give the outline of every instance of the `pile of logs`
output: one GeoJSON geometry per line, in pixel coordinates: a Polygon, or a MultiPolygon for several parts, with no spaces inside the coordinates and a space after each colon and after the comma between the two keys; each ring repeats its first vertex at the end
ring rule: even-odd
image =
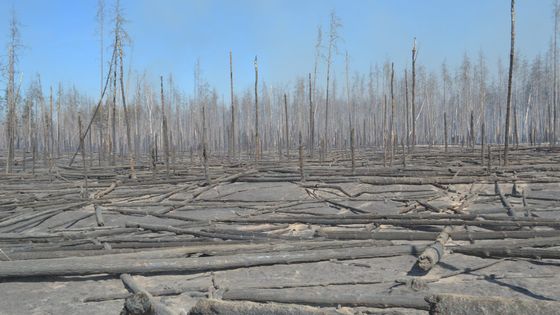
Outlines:
{"type": "MultiPolygon", "coordinates": [[[[383,167],[365,152],[358,152],[350,157],[334,152],[331,161],[297,160],[280,162],[264,157],[256,167],[234,161],[211,161],[208,170],[209,181],[201,165],[185,163],[170,175],[137,165],[135,179],[128,177],[126,165],[89,168],[87,187],[80,168],[59,166],[49,171],[38,169],[34,175],[23,173],[0,178],[0,281],[44,281],[50,277],[88,277],[102,275],[119,278],[130,293],[94,293],[81,299],[84,304],[115,300],[123,300],[122,314],[179,314],[178,310],[160,301],[160,297],[188,295],[197,301],[188,314],[340,314],[337,308],[364,309],[388,308],[405,313],[407,309],[443,314],[556,314],[560,302],[520,297],[461,295],[438,291],[414,290],[406,294],[396,294],[386,291],[355,293],[296,290],[289,286],[238,287],[221,285],[212,277],[212,286],[172,286],[162,289],[147,288],[135,280],[136,276],[156,277],[162,275],[205,275],[266,266],[314,264],[323,262],[357,264],[363,260],[393,257],[414,257],[407,274],[362,283],[417,287],[429,286],[441,280],[465,275],[510,261],[538,262],[560,259],[560,221],[557,191],[549,190],[560,182],[560,172],[555,155],[542,156],[538,151],[520,150],[511,159],[519,161],[508,167],[476,165],[475,155],[424,150],[407,157],[407,167],[383,167]],[[488,261],[442,274],[438,264],[458,254],[488,261]],[[532,166],[523,166],[523,160],[533,160],[532,166]]],[[[360,284],[335,279],[331,282],[298,284],[296,288],[360,284]]]]}

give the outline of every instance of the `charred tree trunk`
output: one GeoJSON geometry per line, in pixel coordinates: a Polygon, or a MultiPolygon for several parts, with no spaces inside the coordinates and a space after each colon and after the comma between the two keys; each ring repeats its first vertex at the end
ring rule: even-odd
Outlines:
{"type": "Polygon", "coordinates": [[[312,84],[311,73],[309,73],[309,127],[309,147],[310,157],[313,158],[314,154],[314,136],[315,138],[314,131],[315,131],[314,120],[313,98],[313,89],[312,84]]]}
{"type": "Polygon", "coordinates": [[[260,150],[259,127],[259,118],[258,95],[258,65],[257,58],[256,55],[254,60],[255,76],[255,83],[254,87],[255,101],[255,152],[255,163],[258,167],[258,163],[260,158],[260,150]]]}
{"type": "Polygon", "coordinates": [[[285,124],[285,137],[286,151],[286,155],[289,161],[290,157],[290,153],[289,148],[290,148],[289,137],[289,119],[288,114],[287,97],[285,93],[284,96],[284,104],[285,124]]]}
{"type": "Polygon", "coordinates": [[[163,76],[160,76],[160,89],[161,95],[162,117],[162,135],[163,141],[164,159],[166,167],[166,175],[168,178],[170,173],[169,160],[169,147],[168,128],[166,115],[165,110],[164,92],[163,87],[163,76]]]}
{"type": "Polygon", "coordinates": [[[391,79],[390,83],[391,103],[391,109],[390,132],[390,150],[391,148],[390,157],[390,167],[391,165],[392,167],[395,154],[395,116],[396,108],[394,92],[394,63],[391,63],[391,79]]]}
{"type": "Polygon", "coordinates": [[[231,146],[231,155],[234,159],[235,158],[236,154],[236,129],[235,120],[236,112],[234,102],[234,96],[233,73],[232,54],[231,50],[229,55],[230,67],[230,86],[231,108],[231,132],[230,130],[231,136],[230,144],[231,146]]]}
{"type": "Polygon", "coordinates": [[[85,134],[83,134],[81,116],[78,116],[79,135],[81,152],[83,169],[84,181],[84,191],[82,197],[83,199],[87,198],[88,194],[88,175],[86,159],[85,147],[84,142],[85,134]]]}
{"type": "Polygon", "coordinates": [[[444,139],[445,153],[448,153],[448,127],[447,118],[447,114],[448,113],[444,112],[444,139]]]}
{"type": "MultiPolygon", "coordinates": [[[[119,77],[121,93],[121,99],[123,106],[127,142],[127,151],[129,159],[130,167],[130,175],[132,179],[136,179],[135,163],[134,152],[132,144],[131,136],[130,123],[129,115],[126,103],[125,91],[124,82],[123,59],[123,52],[122,43],[119,39],[118,47],[120,66],[120,75],[119,77]]],[[[163,109],[163,102],[162,107],[163,109]]]]}
{"type": "Polygon", "coordinates": [[[512,87],[512,80],[514,60],[515,34],[515,0],[511,0],[511,35],[510,58],[509,63],[508,86],[506,109],[504,145],[504,166],[508,166],[509,137],[510,135],[510,123],[511,109],[512,87]]]}
{"type": "Polygon", "coordinates": [[[414,39],[414,41],[412,51],[412,92],[411,96],[412,116],[412,146],[413,150],[416,144],[416,110],[415,106],[416,72],[416,64],[417,54],[416,43],[416,39],[414,39]]]}

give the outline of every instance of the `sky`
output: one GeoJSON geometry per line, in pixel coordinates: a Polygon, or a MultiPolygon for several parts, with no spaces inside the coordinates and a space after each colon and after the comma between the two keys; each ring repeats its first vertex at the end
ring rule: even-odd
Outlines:
{"type": "MultiPolygon", "coordinates": [[[[342,78],[344,66],[344,53],[348,51],[350,72],[368,73],[371,64],[382,64],[387,60],[395,62],[396,71],[409,67],[412,41],[416,36],[419,50],[418,63],[437,71],[443,61],[453,67],[459,64],[466,52],[474,59],[483,51],[491,68],[499,58],[506,62],[509,55],[510,27],[510,0],[204,0],[121,0],[124,16],[128,21],[125,27],[132,40],[126,51],[125,67],[146,75],[155,84],[161,75],[173,74],[176,86],[189,94],[193,89],[195,63],[199,60],[203,78],[222,95],[229,95],[229,50],[233,53],[234,78],[236,90],[248,89],[254,81],[253,59],[257,56],[259,61],[259,77],[271,86],[293,86],[297,77],[303,77],[313,70],[317,27],[322,26],[324,43],[328,32],[330,14],[333,9],[341,20],[339,52],[334,58],[335,72],[342,78]]],[[[0,62],[5,64],[9,17],[13,7],[19,20],[22,48],[19,53],[18,74],[25,83],[40,74],[44,90],[61,82],[66,86],[72,85],[91,96],[98,95],[100,87],[100,43],[96,16],[98,0],[0,0],[0,62]]],[[[531,58],[547,50],[553,33],[553,0],[518,0],[516,4],[516,49],[524,56],[531,58]]],[[[110,56],[110,34],[114,4],[114,0],[105,0],[106,16],[104,52],[106,62],[110,56]]],[[[319,73],[325,72],[324,60],[319,73]]],[[[3,78],[0,85],[6,84],[3,78]]]]}

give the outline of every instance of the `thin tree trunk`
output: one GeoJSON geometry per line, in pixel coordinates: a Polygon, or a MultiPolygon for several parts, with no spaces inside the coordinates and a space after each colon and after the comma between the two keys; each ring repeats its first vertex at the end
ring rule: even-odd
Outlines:
{"type": "MultiPolygon", "coordinates": [[[[518,127],[517,108],[516,110],[517,106],[515,104],[513,107],[513,114],[514,122],[513,120],[514,126],[514,133],[515,149],[518,149],[519,145],[519,138],[518,127]]],[[[555,144],[555,140],[554,142],[555,136],[553,132],[553,144],[555,144]]]]}
{"type": "Polygon", "coordinates": [[[121,98],[123,106],[126,129],[127,144],[127,148],[128,156],[130,164],[130,170],[131,174],[130,175],[132,179],[136,179],[136,177],[134,151],[131,138],[130,122],[128,110],[126,105],[125,90],[124,84],[123,57],[123,50],[121,41],[119,40],[118,44],[120,67],[120,76],[121,98]]]}
{"type": "Polygon", "coordinates": [[[416,42],[416,38],[414,38],[414,41],[412,51],[412,92],[411,96],[412,116],[412,147],[414,150],[416,143],[416,116],[415,99],[416,77],[416,59],[417,55],[416,42]]]}
{"type": "Polygon", "coordinates": [[[16,51],[18,39],[18,30],[16,18],[13,11],[10,23],[10,43],[8,47],[8,79],[7,94],[8,112],[7,137],[8,154],[6,162],[6,174],[12,174],[15,156],[15,149],[16,119],[16,101],[15,78],[16,51]]]}
{"type": "Polygon", "coordinates": [[[407,72],[405,69],[405,100],[406,106],[405,110],[406,112],[406,139],[407,149],[410,150],[410,119],[409,114],[410,108],[408,94],[408,79],[407,72]]]}
{"type": "Polygon", "coordinates": [[[485,165],[484,164],[484,154],[485,136],[485,125],[484,121],[481,125],[481,166],[485,165]]]}
{"type": "Polygon", "coordinates": [[[383,118],[383,164],[385,168],[387,165],[387,141],[386,129],[387,127],[387,99],[386,95],[384,95],[384,99],[383,118]]]}
{"type": "Polygon", "coordinates": [[[511,109],[512,87],[512,80],[514,59],[515,35],[515,0],[511,0],[511,37],[510,58],[509,63],[508,86],[508,91],[506,109],[505,127],[504,146],[504,166],[508,166],[509,134],[510,136],[510,115],[511,109]]]}
{"type": "MultiPolygon", "coordinates": [[[[116,145],[117,141],[116,136],[116,118],[117,120],[116,111],[117,87],[117,60],[115,57],[114,61],[113,78],[113,100],[112,104],[111,137],[110,149],[111,159],[111,165],[115,165],[116,151],[116,145]]],[[[116,44],[117,46],[119,41],[118,38],[118,32],[116,32],[115,49],[117,49],[116,44]]]]}
{"type": "Polygon", "coordinates": [[[206,105],[204,102],[202,105],[202,155],[203,159],[204,173],[207,184],[211,184],[210,176],[209,175],[208,154],[207,136],[206,119],[206,105]]]}
{"type": "Polygon", "coordinates": [[[470,122],[470,133],[471,143],[471,147],[473,150],[474,151],[475,144],[475,140],[474,123],[474,114],[472,110],[471,109],[470,122]]]}
{"type": "Polygon", "coordinates": [[[81,152],[83,169],[84,181],[84,192],[82,196],[83,199],[87,198],[88,194],[88,173],[86,160],[86,156],[84,140],[85,134],[83,134],[81,115],[78,116],[79,135],[81,152]]]}
{"type": "Polygon", "coordinates": [[[170,173],[169,166],[169,146],[168,129],[167,120],[165,112],[164,92],[163,87],[163,76],[160,76],[160,87],[161,95],[162,117],[162,130],[164,157],[164,159],[166,167],[166,175],[168,178],[170,173]]]}
{"type": "Polygon", "coordinates": [[[554,8],[555,19],[554,20],[554,28],[553,51],[553,82],[552,86],[553,94],[553,117],[552,140],[552,145],[556,145],[557,139],[557,130],[558,126],[557,117],[557,102],[558,98],[557,91],[557,60],[558,56],[557,49],[558,25],[558,20],[560,11],[560,7],[558,5],[558,1],[555,1],[554,8]]]}
{"type": "Polygon", "coordinates": [[[61,138],[61,109],[62,89],[60,82],[59,84],[57,96],[57,147],[57,157],[60,158],[61,156],[60,146],[61,138]]]}
{"type": "Polygon", "coordinates": [[[258,163],[260,158],[260,150],[259,127],[259,118],[258,95],[258,63],[256,55],[254,60],[255,76],[255,83],[254,87],[255,101],[255,163],[258,167],[258,163]]]}
{"type": "Polygon", "coordinates": [[[289,161],[290,157],[290,153],[289,148],[290,148],[289,137],[289,119],[288,114],[287,97],[285,93],[284,96],[284,103],[285,123],[285,137],[286,151],[286,155],[289,161]]]}
{"type": "Polygon", "coordinates": [[[299,162],[300,174],[301,182],[305,182],[304,164],[303,147],[301,130],[299,133],[299,162]]]}
{"type": "Polygon", "coordinates": [[[391,100],[391,110],[390,133],[390,146],[391,150],[390,161],[390,166],[394,165],[393,164],[394,157],[395,153],[395,126],[394,128],[395,120],[395,113],[396,109],[394,91],[394,63],[391,63],[391,80],[390,84],[391,100]]]}
{"type": "Polygon", "coordinates": [[[447,114],[448,113],[444,112],[444,137],[445,153],[448,153],[448,127],[447,118],[447,114]]]}
{"type": "Polygon", "coordinates": [[[315,129],[314,122],[314,117],[313,100],[312,102],[313,96],[313,90],[311,77],[311,73],[309,73],[309,120],[310,118],[309,127],[309,147],[310,157],[313,158],[314,154],[314,133],[315,129]]]}
{"type": "Polygon", "coordinates": [[[354,128],[352,128],[350,134],[350,140],[351,158],[351,167],[352,175],[356,174],[355,173],[355,132],[354,128]]]}
{"type": "Polygon", "coordinates": [[[234,102],[234,93],[233,74],[232,53],[231,50],[229,55],[230,63],[230,86],[231,108],[231,143],[230,141],[231,147],[231,154],[232,158],[235,158],[236,154],[236,129],[235,120],[236,112],[234,102]]]}

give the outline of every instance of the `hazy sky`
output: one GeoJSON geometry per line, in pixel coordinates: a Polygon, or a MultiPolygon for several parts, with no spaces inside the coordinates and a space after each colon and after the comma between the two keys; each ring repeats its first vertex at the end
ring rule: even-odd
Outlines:
{"type": "MultiPolygon", "coordinates": [[[[291,0],[121,0],[127,22],[125,27],[133,40],[125,62],[140,72],[146,71],[154,82],[162,75],[173,74],[179,87],[186,92],[192,91],[194,64],[199,57],[204,78],[222,93],[227,93],[229,86],[229,51],[233,50],[236,88],[240,90],[249,87],[254,79],[253,59],[256,54],[259,59],[259,76],[270,85],[293,84],[297,76],[304,76],[313,69],[314,47],[318,24],[322,26],[325,39],[328,28],[330,10],[334,9],[342,21],[340,54],[335,57],[336,71],[341,79],[345,50],[350,54],[350,71],[368,72],[370,64],[382,64],[387,60],[395,61],[396,71],[402,71],[409,63],[412,39],[417,36],[419,51],[418,62],[432,69],[438,68],[445,59],[450,66],[458,64],[466,51],[473,59],[483,50],[490,66],[500,57],[506,62],[509,52],[510,0],[502,0],[291,0]]],[[[21,25],[21,41],[25,45],[20,54],[18,69],[22,72],[25,82],[39,72],[44,88],[61,80],[65,85],[72,84],[94,97],[99,91],[99,37],[96,32],[96,20],[97,0],[0,0],[0,41],[7,44],[9,16],[13,5],[21,25]]],[[[517,48],[521,54],[530,58],[545,52],[550,42],[553,29],[552,0],[517,0],[517,48]]],[[[106,31],[112,29],[111,19],[114,0],[105,0],[107,9],[106,31]]],[[[109,34],[106,34],[105,60],[110,57],[109,34]]],[[[1,52],[0,60],[5,63],[5,52],[1,52]]]]}

